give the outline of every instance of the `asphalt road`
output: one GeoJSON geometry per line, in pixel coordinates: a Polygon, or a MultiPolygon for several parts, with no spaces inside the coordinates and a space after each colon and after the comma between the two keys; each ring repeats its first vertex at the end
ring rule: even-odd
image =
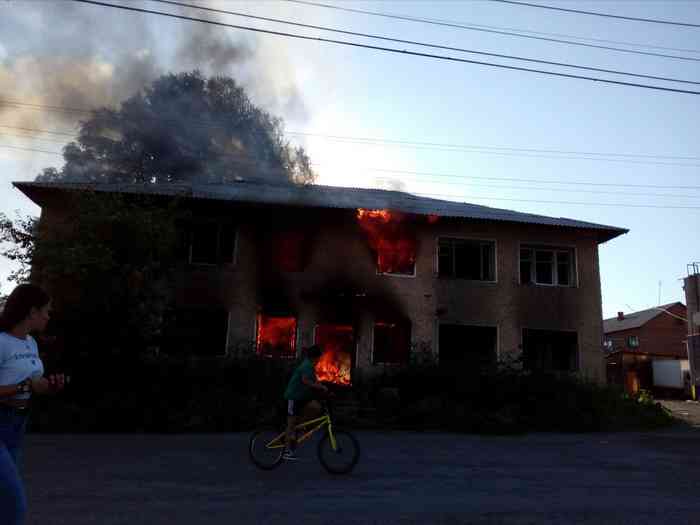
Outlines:
{"type": "Polygon", "coordinates": [[[363,447],[362,461],[350,476],[333,477],[325,473],[315,457],[315,447],[300,449],[304,460],[269,472],[257,470],[246,458],[247,435],[29,435],[25,454],[24,469],[30,507],[28,525],[141,524],[193,525],[254,524],[524,524],[700,524],[700,430],[674,430],[651,434],[534,435],[514,437],[494,437],[439,434],[357,432],[363,447]]]}

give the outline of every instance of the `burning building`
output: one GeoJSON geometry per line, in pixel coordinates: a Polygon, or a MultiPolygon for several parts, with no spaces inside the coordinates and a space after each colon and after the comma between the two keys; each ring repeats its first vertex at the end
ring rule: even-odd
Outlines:
{"type": "MultiPolygon", "coordinates": [[[[475,205],[428,199],[396,191],[271,184],[247,181],[224,185],[94,185],[74,183],[19,182],[14,185],[42,208],[42,221],[60,221],[62,199],[70,193],[87,190],[158,195],[165,201],[176,197],[190,209],[193,223],[177,279],[175,295],[181,311],[213,312],[217,315],[187,315],[187,319],[198,319],[200,330],[214,335],[217,344],[198,350],[195,344],[187,347],[215,358],[242,346],[267,359],[293,359],[313,343],[325,349],[317,370],[320,379],[350,386],[358,373],[367,374],[408,363],[419,350],[446,365],[474,369],[508,356],[522,356],[527,367],[580,373],[597,380],[605,380],[601,354],[602,320],[598,246],[627,230],[564,218],[553,218],[475,205]]],[[[170,340],[186,342],[185,335],[170,340]]]]}

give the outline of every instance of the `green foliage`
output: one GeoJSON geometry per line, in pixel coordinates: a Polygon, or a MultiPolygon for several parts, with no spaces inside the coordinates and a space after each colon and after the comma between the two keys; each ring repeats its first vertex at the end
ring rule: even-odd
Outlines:
{"type": "Polygon", "coordinates": [[[535,373],[526,372],[517,358],[498,363],[490,369],[471,371],[459,366],[442,367],[435,363],[424,365],[411,364],[378,377],[365,386],[371,393],[369,397],[377,405],[378,423],[386,426],[415,430],[438,430],[487,433],[511,433],[541,431],[575,432],[635,430],[659,428],[673,424],[673,418],[645,392],[632,398],[616,387],[601,385],[571,375],[535,373]],[[398,391],[399,409],[383,410],[381,406],[389,388],[398,391]]]}
{"type": "Polygon", "coordinates": [[[18,216],[14,221],[6,216],[4,213],[0,213],[0,241],[2,248],[0,255],[20,266],[8,276],[8,281],[20,283],[29,281],[31,266],[31,262],[34,258],[35,240],[37,235],[38,219],[30,216],[18,216]]]}
{"type": "Polygon", "coordinates": [[[48,168],[36,179],[42,181],[132,183],[229,182],[240,176],[279,182],[310,183],[315,179],[308,156],[302,147],[293,148],[284,138],[282,121],[254,105],[242,87],[229,77],[204,78],[198,71],[164,75],[140,92],[122,103],[119,109],[100,109],[82,123],[78,140],[65,146],[63,153],[65,164],[62,169],[48,168]]]}
{"type": "Polygon", "coordinates": [[[32,280],[45,286],[53,296],[54,318],[50,329],[70,341],[71,351],[76,354],[87,351],[105,352],[117,348],[137,353],[159,334],[163,315],[171,300],[173,271],[177,263],[177,238],[176,223],[184,215],[178,210],[176,201],[167,205],[154,202],[152,198],[99,193],[81,192],[66,200],[61,217],[52,223],[25,217],[14,222],[3,216],[0,222],[1,239],[9,243],[1,254],[21,264],[13,278],[18,282],[29,280],[30,268],[32,280]]]}
{"type": "Polygon", "coordinates": [[[282,400],[282,394],[294,363],[263,359],[252,356],[245,358],[191,359],[162,356],[128,362],[119,357],[87,356],[75,363],[71,371],[72,381],[64,394],[57,398],[36,398],[32,417],[32,430],[39,432],[150,432],[163,433],[186,432],[225,432],[251,430],[259,421],[276,419],[282,400]],[[110,373],[95,373],[106,369],[110,373]]]}

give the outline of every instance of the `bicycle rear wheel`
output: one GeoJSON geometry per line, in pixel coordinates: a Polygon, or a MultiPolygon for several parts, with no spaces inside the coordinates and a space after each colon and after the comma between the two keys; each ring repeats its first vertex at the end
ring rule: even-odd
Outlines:
{"type": "Polygon", "coordinates": [[[255,431],[250,437],[248,450],[251,461],[258,467],[265,470],[271,470],[278,466],[282,463],[284,448],[284,431],[276,427],[268,427],[255,431]]]}
{"type": "Polygon", "coordinates": [[[333,434],[336,442],[336,448],[334,449],[331,442],[329,433],[327,431],[318,444],[317,452],[320,462],[327,471],[332,474],[346,474],[352,471],[355,466],[358,462],[360,457],[360,446],[358,440],[351,433],[344,431],[333,430],[333,434]]]}

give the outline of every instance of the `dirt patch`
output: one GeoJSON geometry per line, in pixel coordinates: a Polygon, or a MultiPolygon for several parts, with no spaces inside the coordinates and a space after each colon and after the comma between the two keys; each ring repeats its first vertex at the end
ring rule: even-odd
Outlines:
{"type": "Polygon", "coordinates": [[[674,417],[696,427],[700,427],[700,402],[694,401],[664,400],[658,401],[666,408],[671,411],[674,417]]]}

